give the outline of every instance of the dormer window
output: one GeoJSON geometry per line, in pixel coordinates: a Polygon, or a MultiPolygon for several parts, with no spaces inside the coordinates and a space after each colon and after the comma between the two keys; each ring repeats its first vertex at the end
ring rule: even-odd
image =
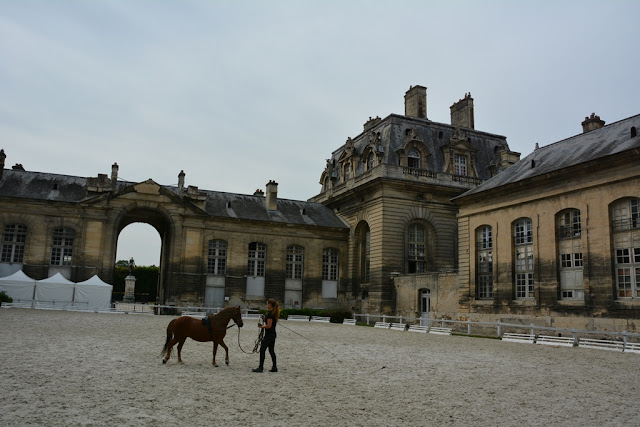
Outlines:
{"type": "Polygon", "coordinates": [[[367,160],[367,170],[370,170],[374,168],[375,166],[375,154],[372,152],[370,152],[368,157],[367,160]]]}
{"type": "Polygon", "coordinates": [[[343,182],[347,182],[351,177],[351,164],[347,162],[344,166],[343,181],[343,182]]]}
{"type": "Polygon", "coordinates": [[[455,175],[466,176],[467,176],[467,157],[459,154],[455,154],[455,175]]]}
{"type": "Polygon", "coordinates": [[[408,164],[407,164],[409,168],[414,168],[419,169],[420,167],[420,153],[415,149],[411,149],[410,151],[409,149],[407,156],[408,164]]]}

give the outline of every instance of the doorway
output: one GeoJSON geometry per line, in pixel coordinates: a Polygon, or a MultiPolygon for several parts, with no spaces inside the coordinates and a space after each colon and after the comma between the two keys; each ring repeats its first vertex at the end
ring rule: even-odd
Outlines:
{"type": "Polygon", "coordinates": [[[420,294],[420,326],[429,326],[430,299],[430,289],[423,289],[420,294]]]}

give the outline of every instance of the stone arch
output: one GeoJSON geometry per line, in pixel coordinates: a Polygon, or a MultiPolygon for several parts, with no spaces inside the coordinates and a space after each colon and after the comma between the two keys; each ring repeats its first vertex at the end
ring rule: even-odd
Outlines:
{"type": "Polygon", "coordinates": [[[168,275],[172,249],[175,245],[175,224],[170,214],[163,206],[152,203],[136,203],[134,202],[125,207],[119,212],[112,225],[113,226],[112,241],[110,245],[105,245],[112,248],[109,258],[111,267],[115,269],[117,246],[120,233],[128,225],[138,222],[150,225],[159,233],[161,241],[160,266],[157,294],[157,301],[162,304],[166,302],[165,290],[169,280],[168,275]]]}

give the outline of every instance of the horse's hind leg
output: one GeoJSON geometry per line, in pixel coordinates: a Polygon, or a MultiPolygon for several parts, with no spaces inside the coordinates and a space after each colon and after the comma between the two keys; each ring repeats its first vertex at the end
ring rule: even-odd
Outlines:
{"type": "Polygon", "coordinates": [[[178,344],[178,362],[181,364],[183,364],[183,362],[181,358],[181,350],[185,342],[186,338],[185,336],[178,344]]]}
{"type": "Polygon", "coordinates": [[[170,358],[173,346],[180,340],[176,337],[174,337],[169,343],[167,347],[166,356],[163,360],[163,363],[167,363],[167,362],[170,358]]]}

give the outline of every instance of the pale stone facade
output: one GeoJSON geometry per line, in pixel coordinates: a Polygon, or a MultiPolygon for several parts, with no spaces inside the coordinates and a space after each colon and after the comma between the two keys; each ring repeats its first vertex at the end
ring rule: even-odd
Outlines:
{"type": "Polygon", "coordinates": [[[21,270],[38,281],[59,272],[70,280],[82,281],[96,274],[108,284],[113,279],[118,235],[123,228],[133,222],[149,223],[159,232],[162,242],[158,302],[165,304],[201,306],[218,306],[234,304],[255,308],[263,306],[266,298],[273,297],[292,307],[345,307],[344,297],[348,281],[343,272],[347,264],[348,228],[331,210],[319,204],[277,199],[277,184],[271,180],[267,185],[267,194],[239,195],[202,191],[192,186],[184,188],[184,173],[179,174],[179,188],[161,186],[150,180],[139,183],[117,181],[117,165],[113,165],[112,180],[103,175],[93,178],[81,178],[24,171],[21,167],[4,171],[0,179],[0,229],[4,233],[0,263],[0,277],[21,270]],[[336,273],[326,281],[323,275],[325,251],[331,249],[334,257],[331,261],[336,273]]]}
{"type": "Polygon", "coordinates": [[[640,141],[635,130],[640,126],[640,115],[605,126],[598,116],[590,118],[601,123],[597,127],[585,126],[583,134],[538,149],[502,174],[455,199],[460,209],[458,216],[460,293],[458,303],[459,315],[479,320],[537,323],[560,327],[565,327],[638,330],[640,322],[640,141]]]}

